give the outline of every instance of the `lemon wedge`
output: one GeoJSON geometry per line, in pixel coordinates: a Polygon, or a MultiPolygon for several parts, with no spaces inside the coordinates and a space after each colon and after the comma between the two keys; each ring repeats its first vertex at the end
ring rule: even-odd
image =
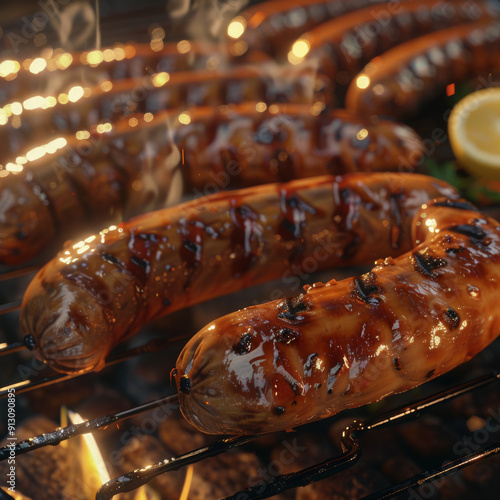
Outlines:
{"type": "Polygon", "coordinates": [[[500,181],[500,87],[484,89],[470,94],[461,100],[453,109],[450,115],[448,126],[450,141],[453,151],[459,163],[472,174],[477,176],[500,181]]]}

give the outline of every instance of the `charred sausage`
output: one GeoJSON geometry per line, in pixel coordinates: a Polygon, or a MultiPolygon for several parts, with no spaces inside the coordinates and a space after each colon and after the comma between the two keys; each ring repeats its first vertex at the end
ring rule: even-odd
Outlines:
{"type": "Polygon", "coordinates": [[[376,254],[398,254],[410,248],[409,220],[423,202],[438,195],[456,196],[454,190],[444,183],[418,174],[352,174],[344,177],[323,177],[294,181],[287,184],[271,184],[239,191],[220,193],[161,211],[153,212],[100,232],[66,248],[40,270],[25,292],[21,314],[21,327],[24,334],[33,336],[36,353],[56,370],[67,372],[97,370],[103,367],[106,356],[115,345],[135,332],[148,321],[189,305],[271,279],[291,275],[290,266],[300,267],[309,259],[316,263],[318,269],[339,265],[353,265],[372,262],[376,254]]]}
{"type": "Polygon", "coordinates": [[[255,434],[287,429],[336,414],[344,409],[357,407],[409,389],[446,372],[471,358],[496,338],[500,331],[500,226],[498,222],[480,213],[466,202],[440,199],[423,205],[413,224],[415,246],[411,251],[395,259],[380,260],[371,272],[354,278],[314,285],[299,297],[247,308],[214,321],[191,339],[178,359],[175,376],[180,396],[181,410],[185,417],[201,431],[214,434],[255,434]]]}
{"type": "Polygon", "coordinates": [[[416,114],[422,105],[442,93],[448,84],[459,83],[467,79],[490,72],[499,66],[500,46],[500,23],[484,21],[449,29],[434,34],[421,37],[390,50],[371,62],[364,69],[350,84],[346,98],[346,107],[361,113],[395,117],[400,119],[416,114]]]}

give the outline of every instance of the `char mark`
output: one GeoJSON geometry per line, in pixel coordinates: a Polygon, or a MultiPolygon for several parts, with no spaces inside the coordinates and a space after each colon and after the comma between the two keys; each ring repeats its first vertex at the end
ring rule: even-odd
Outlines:
{"type": "Polygon", "coordinates": [[[483,242],[487,235],[485,231],[479,227],[471,224],[464,224],[451,227],[451,231],[464,235],[470,238],[473,243],[483,242]]]}
{"type": "Polygon", "coordinates": [[[240,339],[233,347],[234,352],[239,355],[243,355],[249,353],[251,350],[252,345],[251,343],[252,339],[252,335],[248,333],[247,334],[243,334],[240,339]]]}
{"type": "Polygon", "coordinates": [[[461,246],[457,246],[459,247],[449,247],[445,249],[445,252],[448,254],[455,255],[465,250],[465,247],[461,246]]]}
{"type": "Polygon", "coordinates": [[[479,210],[473,205],[466,201],[444,200],[446,201],[441,201],[434,203],[434,206],[439,207],[453,208],[462,210],[466,210],[470,211],[479,212],[479,210]]]}
{"type": "Polygon", "coordinates": [[[274,414],[280,416],[285,413],[285,407],[279,406],[274,408],[274,414]]]}
{"type": "Polygon", "coordinates": [[[132,262],[140,267],[145,271],[147,272],[149,269],[149,263],[143,259],[135,255],[131,257],[131,262],[132,262]]]}
{"type": "Polygon", "coordinates": [[[296,234],[297,230],[297,226],[291,221],[287,218],[284,218],[281,223],[281,224],[285,230],[292,234],[296,234]]]}
{"type": "Polygon", "coordinates": [[[187,395],[190,393],[191,389],[191,383],[190,379],[186,376],[182,376],[180,380],[179,387],[180,391],[185,394],[187,395]]]}
{"type": "Polygon", "coordinates": [[[393,362],[396,370],[400,371],[402,368],[401,364],[400,359],[396,357],[396,358],[393,359],[393,362]]]}
{"type": "Polygon", "coordinates": [[[460,317],[459,315],[454,309],[450,307],[445,311],[444,316],[445,319],[451,329],[453,329],[457,328],[460,324],[460,317]]]}
{"type": "Polygon", "coordinates": [[[309,305],[305,302],[303,293],[297,297],[286,299],[277,306],[281,311],[278,315],[278,317],[286,320],[295,321],[297,318],[299,313],[309,310],[309,305]]]}
{"type": "Polygon", "coordinates": [[[434,278],[436,277],[435,270],[448,265],[444,259],[438,258],[424,252],[425,251],[420,251],[413,253],[413,257],[416,270],[425,276],[429,277],[434,278]]]}
{"type": "Polygon", "coordinates": [[[435,373],[436,370],[434,369],[432,369],[425,375],[426,379],[430,379],[435,373]]]}
{"type": "Polygon", "coordinates": [[[186,249],[196,254],[200,249],[200,246],[190,240],[187,239],[183,241],[183,244],[186,249]]]}
{"type": "Polygon", "coordinates": [[[299,337],[299,333],[295,331],[288,328],[281,328],[276,337],[277,342],[288,344],[292,343],[299,337]]]}
{"type": "Polygon", "coordinates": [[[373,283],[376,281],[376,275],[372,272],[354,279],[354,288],[353,293],[354,297],[363,302],[369,304],[376,305],[380,303],[380,298],[374,295],[381,293],[381,288],[373,283]]]}
{"type": "Polygon", "coordinates": [[[103,252],[102,254],[102,258],[106,261],[114,265],[120,265],[120,262],[118,258],[113,255],[106,253],[103,252]]]}

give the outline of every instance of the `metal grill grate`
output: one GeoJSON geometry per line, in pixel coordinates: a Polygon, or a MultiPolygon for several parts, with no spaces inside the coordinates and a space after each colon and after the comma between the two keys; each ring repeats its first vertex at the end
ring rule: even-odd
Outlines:
{"type": "MultiPolygon", "coordinates": [[[[491,373],[437,393],[432,396],[368,419],[355,421],[344,429],[341,437],[342,453],[327,460],[297,472],[279,475],[266,482],[225,497],[234,500],[244,498],[250,500],[269,498],[282,492],[318,481],[347,470],[359,461],[362,452],[361,437],[376,429],[408,421],[439,404],[496,382],[500,377],[498,373],[491,373]]],[[[169,458],[145,468],[132,471],[115,478],[103,485],[97,494],[96,500],[107,500],[120,493],[131,491],[147,483],[159,475],[186,467],[207,458],[216,456],[255,440],[259,436],[241,436],[221,439],[212,444],[173,458],[169,458]]],[[[49,445],[53,446],[78,435],[95,432],[160,406],[178,407],[177,396],[171,395],[118,412],[89,420],[81,424],[72,425],[17,443],[15,447],[16,457],[49,445]]],[[[492,456],[500,452],[500,443],[493,442],[464,457],[446,462],[438,467],[425,470],[402,482],[373,493],[366,498],[371,500],[394,498],[400,494],[492,456]]],[[[111,366],[139,355],[164,349],[179,339],[165,338],[151,341],[145,345],[110,355],[106,366],[111,366]]],[[[75,377],[75,375],[53,374],[13,384],[19,394],[31,391],[75,377]]],[[[1,346],[0,356],[11,354],[27,348],[22,342],[1,346]]],[[[2,280],[15,278],[34,271],[32,268],[2,275],[2,280]]],[[[0,461],[8,459],[10,448],[4,447],[0,452],[0,461]]],[[[5,398],[11,385],[0,389],[0,398],[5,398]]],[[[19,308],[18,304],[11,308],[2,310],[1,315],[19,308]]],[[[2,491],[2,498],[13,498],[2,491]]]]}

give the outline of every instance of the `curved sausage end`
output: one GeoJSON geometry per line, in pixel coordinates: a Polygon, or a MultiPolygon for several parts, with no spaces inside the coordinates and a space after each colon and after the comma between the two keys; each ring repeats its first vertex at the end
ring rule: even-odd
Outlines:
{"type": "Polygon", "coordinates": [[[101,369],[104,365],[103,353],[103,345],[110,344],[109,333],[104,308],[95,301],[89,300],[89,295],[76,284],[63,280],[46,284],[38,276],[29,286],[24,297],[21,315],[21,330],[24,336],[31,335],[34,340],[34,350],[38,357],[48,363],[53,369],[65,373],[75,373],[101,369]]]}

